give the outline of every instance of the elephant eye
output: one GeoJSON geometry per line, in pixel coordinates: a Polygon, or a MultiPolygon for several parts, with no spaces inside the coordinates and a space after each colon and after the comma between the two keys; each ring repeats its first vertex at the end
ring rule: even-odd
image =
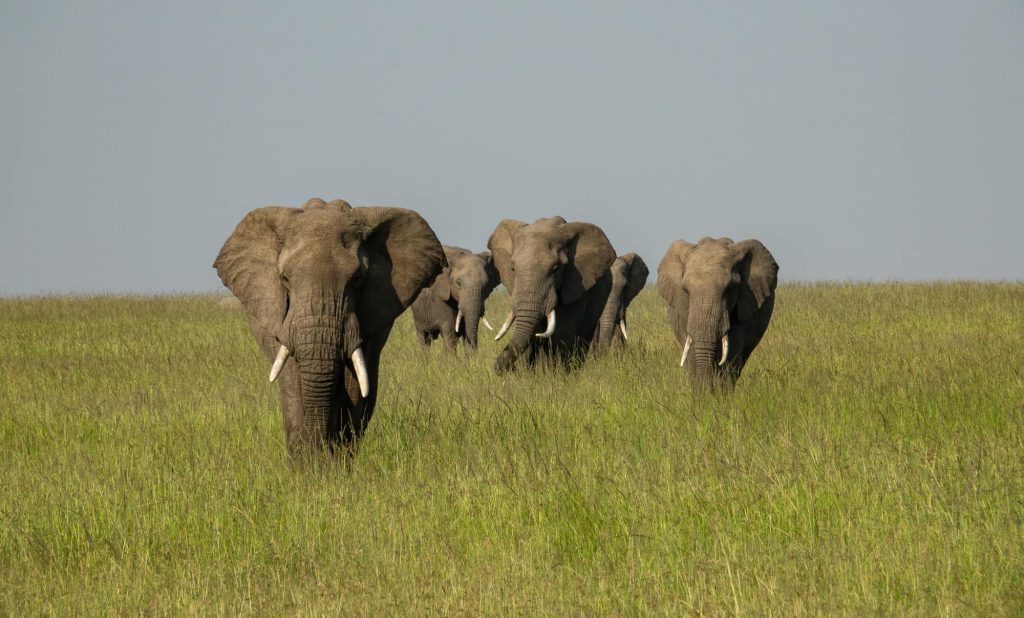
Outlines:
{"type": "Polygon", "coordinates": [[[553,273],[557,271],[560,268],[561,264],[557,262],[552,266],[551,271],[553,273]]]}
{"type": "Polygon", "coordinates": [[[455,283],[457,288],[462,286],[462,279],[461,278],[457,279],[455,283]]]}

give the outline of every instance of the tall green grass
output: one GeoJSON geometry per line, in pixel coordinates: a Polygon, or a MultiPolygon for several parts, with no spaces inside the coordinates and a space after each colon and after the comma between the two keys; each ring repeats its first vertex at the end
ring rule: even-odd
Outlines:
{"type": "MultiPolygon", "coordinates": [[[[501,345],[487,339],[476,356],[417,349],[408,313],[398,321],[384,354],[380,402],[353,469],[294,470],[287,464],[277,392],[240,312],[222,310],[213,296],[0,299],[0,611],[6,614],[187,613],[642,615],[656,614],[769,615],[832,614],[1021,615],[1024,600],[1024,285],[1018,284],[789,284],[779,289],[774,322],[732,394],[695,396],[678,367],[680,349],[666,325],[664,303],[648,288],[630,308],[630,345],[617,355],[592,359],[573,373],[543,370],[498,377],[490,370],[501,345]]],[[[489,316],[504,315],[508,297],[498,294],[488,302],[489,316]]]]}

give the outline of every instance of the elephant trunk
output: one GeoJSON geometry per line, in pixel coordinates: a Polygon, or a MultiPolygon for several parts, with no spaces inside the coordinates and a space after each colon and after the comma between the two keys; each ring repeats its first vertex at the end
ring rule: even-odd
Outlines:
{"type": "Polygon", "coordinates": [[[710,301],[691,303],[690,312],[687,325],[687,332],[692,341],[688,357],[692,359],[693,374],[700,381],[710,381],[717,373],[725,349],[729,327],[729,320],[725,305],[719,298],[710,301]]]}
{"type": "Polygon", "coordinates": [[[514,304],[513,334],[511,339],[497,360],[496,365],[496,372],[501,373],[508,371],[519,357],[532,343],[538,326],[545,317],[545,306],[539,295],[531,295],[524,299],[518,299],[514,304]]]}
{"type": "Polygon", "coordinates": [[[599,322],[598,329],[598,334],[595,341],[602,344],[610,344],[616,340],[617,326],[617,320],[613,317],[608,317],[602,315],[599,322]]]}
{"type": "Polygon", "coordinates": [[[465,301],[459,303],[459,309],[462,313],[467,346],[473,349],[477,348],[479,323],[482,315],[482,304],[479,291],[474,293],[473,290],[464,290],[462,294],[466,297],[465,301]]]}
{"type": "Polygon", "coordinates": [[[542,317],[545,313],[542,306],[538,303],[519,303],[516,309],[513,324],[513,335],[508,346],[517,352],[521,352],[526,349],[532,340],[542,317]]]}
{"type": "Polygon", "coordinates": [[[333,408],[337,405],[339,384],[344,359],[341,320],[332,316],[313,316],[293,320],[293,339],[295,347],[295,358],[299,372],[299,379],[303,405],[302,441],[307,444],[321,442],[326,439],[329,420],[333,408]]]}
{"type": "Polygon", "coordinates": [[[700,381],[709,380],[713,377],[716,369],[717,353],[717,342],[711,341],[704,341],[694,340],[691,348],[690,355],[693,360],[694,374],[700,381]]]}
{"type": "Polygon", "coordinates": [[[598,322],[597,342],[608,344],[622,341],[622,335],[619,328],[624,329],[621,325],[624,319],[623,296],[626,281],[613,277],[611,288],[607,301],[598,322]]]}
{"type": "Polygon", "coordinates": [[[616,339],[617,325],[620,318],[620,311],[619,304],[615,299],[615,290],[613,289],[608,301],[599,319],[597,341],[603,343],[611,343],[616,339]]]}

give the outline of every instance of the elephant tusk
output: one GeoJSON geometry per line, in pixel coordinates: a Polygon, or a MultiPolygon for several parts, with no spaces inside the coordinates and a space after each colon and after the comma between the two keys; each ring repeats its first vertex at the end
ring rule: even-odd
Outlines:
{"type": "Polygon", "coordinates": [[[684,366],[686,358],[692,342],[692,337],[688,336],[685,343],[680,363],[680,367],[684,366]]]}
{"type": "Polygon", "coordinates": [[[351,358],[355,371],[359,386],[360,392],[363,398],[368,397],[370,390],[368,373],[363,354],[361,348],[357,348],[351,355],[351,358]]]}
{"type": "Polygon", "coordinates": [[[729,345],[727,332],[722,338],[722,353],[720,362],[717,364],[720,366],[724,365],[727,359],[729,345]]]}
{"type": "Polygon", "coordinates": [[[277,379],[283,367],[286,360],[289,355],[289,351],[287,347],[283,345],[281,345],[270,372],[269,377],[269,381],[272,383],[277,379]]]}
{"type": "Polygon", "coordinates": [[[514,313],[512,310],[510,310],[506,319],[503,325],[502,325],[494,339],[496,341],[501,339],[506,333],[511,325],[513,319],[514,313]]]}
{"type": "Polygon", "coordinates": [[[555,310],[553,309],[547,314],[547,327],[544,333],[537,334],[536,336],[541,339],[546,339],[550,338],[554,331],[556,323],[555,310]]]}
{"type": "Polygon", "coordinates": [[[483,317],[481,318],[484,324],[490,331],[494,331],[493,327],[492,326],[486,318],[487,317],[483,317]]]}
{"type": "Polygon", "coordinates": [[[629,338],[626,328],[624,319],[623,320],[619,322],[619,327],[622,335],[624,339],[628,340],[629,338]]]}
{"type": "Polygon", "coordinates": [[[457,313],[456,319],[455,322],[455,332],[458,333],[460,329],[460,327],[462,320],[463,314],[460,308],[457,313]]]}

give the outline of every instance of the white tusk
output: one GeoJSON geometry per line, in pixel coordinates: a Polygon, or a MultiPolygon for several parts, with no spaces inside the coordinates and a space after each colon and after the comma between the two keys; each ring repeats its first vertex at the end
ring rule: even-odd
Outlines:
{"type": "Polygon", "coordinates": [[[505,334],[511,325],[513,319],[514,311],[510,310],[506,319],[504,323],[500,329],[494,339],[496,341],[502,338],[505,334]]]}
{"type": "Polygon", "coordinates": [[[455,332],[458,333],[460,329],[460,325],[462,320],[463,314],[460,308],[457,313],[456,319],[455,322],[455,332]]]}
{"type": "Polygon", "coordinates": [[[719,366],[724,365],[727,359],[729,343],[728,342],[728,336],[726,333],[722,338],[722,352],[721,359],[719,363],[718,362],[719,366]]]}
{"type": "Polygon", "coordinates": [[[624,339],[628,340],[629,338],[627,333],[625,324],[624,320],[623,320],[619,322],[619,327],[624,339]]]}
{"type": "Polygon", "coordinates": [[[355,370],[361,394],[364,398],[368,397],[370,390],[368,374],[363,354],[361,348],[357,348],[351,355],[351,359],[355,370]]]}
{"type": "Polygon", "coordinates": [[[483,317],[481,318],[484,324],[490,331],[494,330],[492,326],[486,318],[487,317],[483,317]]]}
{"type": "Polygon", "coordinates": [[[680,363],[680,367],[684,366],[686,358],[692,342],[692,337],[688,336],[684,346],[684,351],[683,349],[682,357],[680,363]]]}
{"type": "Polygon", "coordinates": [[[287,347],[283,345],[281,345],[270,372],[269,379],[270,382],[274,382],[278,377],[283,367],[286,360],[289,355],[289,351],[287,347]]]}
{"type": "Polygon", "coordinates": [[[555,314],[555,310],[553,308],[547,316],[547,328],[545,332],[540,334],[535,335],[539,338],[544,339],[550,338],[554,331],[556,322],[555,314]]]}

